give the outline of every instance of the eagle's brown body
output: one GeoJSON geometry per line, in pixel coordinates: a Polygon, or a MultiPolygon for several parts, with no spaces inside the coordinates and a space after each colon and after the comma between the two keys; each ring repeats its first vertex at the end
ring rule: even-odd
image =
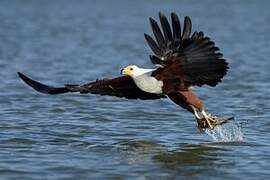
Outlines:
{"type": "Polygon", "coordinates": [[[42,84],[29,78],[21,73],[18,74],[25,82],[36,90],[43,93],[50,94],[58,94],[70,92],[90,93],[104,95],[109,95],[131,99],[158,99],[168,97],[178,105],[194,114],[201,128],[212,127],[211,122],[213,119],[205,110],[202,102],[199,97],[192,92],[191,87],[205,85],[216,86],[227,72],[228,68],[228,63],[222,58],[222,54],[218,52],[219,48],[214,45],[216,44],[212,41],[201,32],[194,32],[191,36],[191,21],[189,17],[185,17],[183,31],[181,28],[181,24],[175,12],[171,14],[171,27],[165,15],[159,14],[161,29],[155,20],[150,17],[150,22],[155,39],[145,33],[145,38],[148,44],[154,53],[150,58],[153,64],[159,66],[150,73],[142,73],[144,70],[135,66],[129,66],[123,69],[122,73],[125,75],[112,79],[97,80],[83,85],[64,85],[66,87],[56,88],[42,84]],[[155,80],[150,83],[157,82],[157,88],[160,84],[161,91],[149,91],[145,90],[144,86],[153,84],[147,84],[147,79],[155,80]],[[144,80],[144,84],[137,80],[144,80]]]}

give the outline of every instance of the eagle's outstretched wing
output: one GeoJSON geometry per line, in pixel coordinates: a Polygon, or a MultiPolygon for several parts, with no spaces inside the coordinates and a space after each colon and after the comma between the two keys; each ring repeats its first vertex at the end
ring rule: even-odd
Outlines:
{"type": "Polygon", "coordinates": [[[112,79],[108,79],[98,80],[82,85],[72,85],[68,84],[63,87],[58,88],[46,85],[36,81],[19,72],[18,73],[19,77],[27,84],[37,91],[41,93],[50,94],[52,95],[57,94],[61,94],[71,92],[89,93],[103,95],[107,95],[119,97],[124,97],[130,99],[140,99],[144,100],[153,99],[158,99],[166,97],[164,96],[145,92],[139,89],[136,85],[131,77],[127,76],[122,76],[112,79]]]}
{"type": "Polygon", "coordinates": [[[205,84],[211,86],[216,86],[227,72],[228,68],[228,63],[223,59],[218,47],[216,47],[214,42],[210,40],[210,38],[204,36],[203,32],[194,32],[191,37],[191,29],[192,25],[189,17],[185,17],[184,21],[183,32],[181,29],[180,21],[175,13],[171,13],[172,30],[166,17],[161,12],[159,14],[161,29],[158,24],[154,19],[150,18],[150,22],[156,41],[149,35],[145,34],[146,41],[154,53],[156,55],[150,56],[152,63],[162,66],[153,73],[153,74],[157,79],[165,81],[173,82],[180,85],[179,86],[182,91],[192,85],[201,86],[205,84]]]}

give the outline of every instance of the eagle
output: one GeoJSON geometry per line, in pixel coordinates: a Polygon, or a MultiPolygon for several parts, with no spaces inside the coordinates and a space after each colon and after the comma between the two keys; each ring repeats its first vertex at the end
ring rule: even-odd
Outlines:
{"type": "Polygon", "coordinates": [[[168,98],[181,107],[193,114],[196,120],[199,130],[211,129],[226,122],[226,120],[217,117],[207,112],[201,100],[192,90],[193,87],[200,87],[204,85],[214,87],[221,82],[223,77],[227,74],[229,67],[220,50],[210,38],[204,35],[202,31],[192,33],[192,23],[190,17],[186,16],[182,25],[176,13],[171,12],[171,24],[163,13],[159,12],[159,23],[151,17],[149,18],[152,31],[153,31],[153,37],[147,34],[144,35],[146,41],[153,53],[149,57],[155,68],[149,69],[142,68],[135,65],[130,65],[121,69],[121,76],[110,79],[99,79],[82,85],[76,84],[66,84],[61,87],[53,87],[39,82],[32,79],[20,72],[18,72],[19,77],[27,84],[37,91],[43,93],[53,95],[72,92],[78,92],[82,94],[88,93],[113,96],[130,99],[153,100],[164,98],[168,98]]]}

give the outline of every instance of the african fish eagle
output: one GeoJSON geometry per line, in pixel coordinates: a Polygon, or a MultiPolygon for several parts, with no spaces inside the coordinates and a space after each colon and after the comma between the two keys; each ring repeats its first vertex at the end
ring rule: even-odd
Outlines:
{"type": "Polygon", "coordinates": [[[217,125],[226,122],[206,112],[205,108],[200,98],[193,93],[191,87],[206,85],[214,87],[219,83],[227,72],[228,68],[228,64],[213,41],[208,37],[204,36],[204,32],[194,32],[191,36],[191,30],[192,26],[190,18],[187,16],[184,18],[183,29],[181,29],[181,25],[178,17],[175,13],[171,13],[171,27],[164,14],[160,12],[159,14],[160,26],[153,18],[149,18],[155,41],[151,36],[144,34],[146,40],[153,53],[150,57],[151,62],[157,66],[153,69],[148,69],[140,68],[135,65],[131,65],[124,68],[121,71],[122,76],[111,79],[104,79],[98,80],[82,85],[74,85],[68,84],[58,88],[46,85],[36,81],[19,72],[18,73],[19,77],[27,84],[37,91],[46,94],[59,94],[71,92],[90,93],[94,94],[107,95],[132,99],[139,99],[144,100],[165,98],[167,97],[178,105],[192,113],[197,121],[198,127],[200,129],[213,128],[217,125]]]}

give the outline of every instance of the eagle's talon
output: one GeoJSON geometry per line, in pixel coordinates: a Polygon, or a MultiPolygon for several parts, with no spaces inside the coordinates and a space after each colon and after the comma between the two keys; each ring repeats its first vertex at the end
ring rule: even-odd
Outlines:
{"type": "Polygon", "coordinates": [[[227,120],[225,120],[218,118],[218,117],[211,114],[210,113],[202,112],[203,117],[201,118],[195,116],[197,121],[197,125],[199,130],[202,131],[205,129],[213,129],[217,126],[227,122],[227,120]]]}

